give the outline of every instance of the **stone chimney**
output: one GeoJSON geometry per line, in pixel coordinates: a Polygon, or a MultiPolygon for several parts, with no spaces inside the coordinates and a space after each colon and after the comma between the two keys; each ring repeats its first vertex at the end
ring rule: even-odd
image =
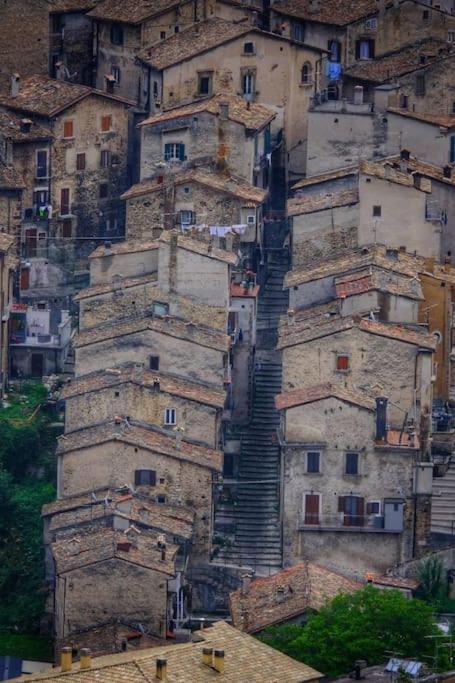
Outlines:
{"type": "Polygon", "coordinates": [[[17,73],[13,73],[11,77],[11,97],[16,97],[19,95],[20,89],[20,75],[17,73]]]}
{"type": "Polygon", "coordinates": [[[83,670],[91,669],[92,665],[92,663],[91,652],[89,648],[82,648],[80,651],[80,669],[83,670]]]}
{"type": "Polygon", "coordinates": [[[219,104],[219,118],[224,121],[228,120],[229,116],[229,102],[227,101],[220,101],[219,104]]]}
{"type": "Polygon", "coordinates": [[[242,581],[241,590],[242,595],[246,595],[248,592],[251,584],[252,578],[251,574],[243,574],[241,578],[242,581]]]}

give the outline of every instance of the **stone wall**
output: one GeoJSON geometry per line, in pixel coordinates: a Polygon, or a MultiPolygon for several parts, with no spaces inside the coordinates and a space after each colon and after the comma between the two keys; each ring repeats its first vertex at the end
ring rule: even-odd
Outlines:
{"type": "Polygon", "coordinates": [[[16,244],[14,250],[18,257],[20,253],[21,231],[22,199],[22,190],[12,190],[0,189],[0,231],[12,235],[16,236],[16,244]]]}
{"type": "Polygon", "coordinates": [[[322,260],[332,259],[347,253],[358,245],[359,204],[351,206],[339,207],[310,214],[297,215],[292,218],[292,267],[306,266],[322,260]]]}

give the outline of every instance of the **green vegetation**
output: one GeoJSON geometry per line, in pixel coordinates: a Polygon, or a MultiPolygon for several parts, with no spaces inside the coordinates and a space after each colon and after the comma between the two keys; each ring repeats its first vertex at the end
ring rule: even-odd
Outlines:
{"type": "MultiPolygon", "coordinates": [[[[435,652],[435,639],[431,636],[442,636],[434,623],[432,607],[419,600],[407,600],[401,592],[394,590],[380,590],[367,586],[352,594],[339,595],[317,614],[310,616],[306,626],[285,625],[267,628],[261,637],[264,642],[296,659],[304,662],[331,677],[347,673],[353,669],[355,660],[366,660],[368,665],[383,664],[392,652],[401,657],[418,659],[432,665],[435,652]]],[[[438,669],[446,669],[449,665],[447,648],[439,648],[438,669]]]]}
{"type": "Polygon", "coordinates": [[[443,564],[439,557],[433,556],[421,562],[418,571],[418,577],[421,583],[418,595],[421,599],[428,603],[436,612],[445,613],[455,613],[455,599],[448,597],[448,585],[443,564]]]}
{"type": "Polygon", "coordinates": [[[53,661],[53,654],[52,641],[44,637],[36,635],[0,634],[0,652],[2,655],[16,657],[23,659],[38,661],[53,661]]]}
{"type": "Polygon", "coordinates": [[[0,654],[8,654],[3,651],[2,644],[11,643],[16,638],[17,647],[26,652],[32,651],[32,642],[37,643],[34,658],[43,656],[38,651],[38,641],[28,636],[37,632],[45,601],[41,506],[55,498],[54,488],[56,432],[51,425],[51,416],[46,408],[47,390],[42,384],[23,384],[18,390],[10,392],[0,410],[0,654]],[[21,640],[18,634],[28,634],[21,640]]]}

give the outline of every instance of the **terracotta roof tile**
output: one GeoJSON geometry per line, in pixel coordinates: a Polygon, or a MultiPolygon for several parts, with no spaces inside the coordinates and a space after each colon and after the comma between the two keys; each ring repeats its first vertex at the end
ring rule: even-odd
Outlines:
{"type": "Polygon", "coordinates": [[[224,352],[228,351],[230,347],[230,337],[223,333],[197,324],[168,316],[164,318],[145,316],[141,318],[126,319],[120,322],[112,322],[90,329],[80,331],[74,338],[74,348],[79,348],[129,334],[133,334],[147,330],[174,337],[203,346],[224,352]]]}
{"type": "Polygon", "coordinates": [[[449,115],[438,113],[440,112],[422,113],[412,112],[407,110],[389,107],[388,111],[401,116],[410,118],[434,125],[450,128],[455,127],[455,115],[449,115]]]}
{"type": "Polygon", "coordinates": [[[417,300],[423,300],[424,298],[420,281],[416,278],[400,274],[370,266],[369,268],[339,277],[335,278],[335,288],[336,296],[340,298],[344,298],[374,290],[388,293],[392,295],[401,296],[417,300]]]}
{"type": "Polygon", "coordinates": [[[230,594],[230,607],[233,624],[236,628],[249,633],[257,632],[268,626],[288,620],[308,610],[318,610],[340,593],[353,592],[361,588],[363,584],[352,580],[328,569],[313,563],[302,563],[293,567],[278,572],[269,577],[254,579],[246,589],[240,589],[230,594]]]}
{"type": "Polygon", "coordinates": [[[346,0],[322,0],[319,4],[318,10],[313,7],[311,0],[276,0],[273,4],[273,10],[280,13],[309,21],[342,26],[349,24],[369,15],[377,13],[378,6],[376,0],[357,0],[353,3],[346,0]]]}
{"type": "MultiPolygon", "coordinates": [[[[388,158],[379,163],[390,165],[404,169],[402,172],[415,175],[421,175],[427,178],[449,185],[455,185],[455,174],[452,173],[452,168],[450,165],[451,173],[450,177],[445,177],[443,168],[423,161],[413,156],[408,159],[403,159],[398,155],[388,157],[388,158]]],[[[455,124],[455,115],[454,117],[454,126],[455,124]]]]}
{"type": "Polygon", "coordinates": [[[114,282],[103,283],[86,288],[78,292],[78,294],[73,297],[73,301],[77,302],[92,297],[110,293],[110,292],[142,286],[149,284],[152,285],[157,282],[157,273],[154,273],[130,278],[121,278],[118,283],[114,282]]]}
{"type": "Polygon", "coordinates": [[[125,383],[131,383],[153,388],[158,379],[159,385],[159,391],[172,395],[219,409],[223,408],[225,400],[225,395],[223,391],[187,380],[165,374],[142,367],[128,366],[123,366],[94,373],[74,379],[63,387],[60,398],[66,400],[76,396],[98,391],[125,383]]]}
{"type": "Polygon", "coordinates": [[[125,423],[117,425],[112,422],[108,422],[96,426],[69,433],[59,439],[58,453],[61,454],[90,447],[99,444],[114,441],[120,441],[138,446],[180,460],[184,460],[209,469],[220,470],[222,465],[222,453],[217,450],[166,434],[154,429],[146,429],[145,427],[131,424],[128,428],[125,423]]]}
{"type": "MultiPolygon", "coordinates": [[[[416,579],[410,578],[397,577],[389,575],[371,575],[371,581],[373,584],[392,587],[393,588],[401,588],[408,589],[414,591],[420,586],[420,581],[416,579]]],[[[370,575],[368,575],[368,579],[370,579],[370,575]]]]}
{"type": "MultiPolygon", "coordinates": [[[[193,182],[207,187],[211,189],[226,193],[253,203],[262,204],[266,199],[268,195],[268,191],[262,188],[256,187],[250,184],[244,180],[224,173],[208,172],[201,169],[188,169],[174,174],[172,180],[175,185],[180,185],[193,182]]],[[[126,200],[163,190],[163,183],[158,181],[156,176],[155,178],[146,179],[133,186],[121,196],[121,199],[126,200]]]]}
{"type": "Polygon", "coordinates": [[[106,256],[107,257],[114,255],[154,250],[159,248],[159,243],[156,241],[138,241],[128,240],[111,244],[107,249],[105,245],[98,246],[89,256],[89,258],[97,258],[106,256]]]}
{"type": "Polygon", "coordinates": [[[235,283],[231,283],[230,290],[231,297],[244,297],[257,298],[260,290],[259,284],[254,286],[245,288],[240,284],[235,283]]]}
{"type": "Polygon", "coordinates": [[[94,659],[91,671],[82,671],[75,669],[71,672],[62,674],[56,669],[42,674],[32,674],[20,680],[26,681],[51,680],[57,683],[67,683],[70,677],[77,683],[91,683],[95,680],[99,683],[149,683],[156,680],[156,661],[158,657],[165,657],[167,661],[167,683],[208,683],[220,676],[224,683],[239,683],[239,670],[243,681],[250,683],[274,683],[281,681],[288,683],[304,683],[322,678],[322,674],[301,662],[296,661],[276,650],[269,647],[255,638],[236,629],[221,621],[210,627],[198,632],[202,642],[168,646],[115,655],[110,655],[94,659]],[[217,674],[212,668],[202,664],[202,650],[205,646],[225,650],[225,670],[223,674],[217,674]]]}
{"type": "Polygon", "coordinates": [[[316,184],[323,183],[330,180],[334,180],[348,176],[354,175],[358,175],[358,166],[348,167],[332,171],[327,172],[322,174],[305,178],[299,181],[292,186],[292,190],[296,190],[316,184]]]}
{"type": "Polygon", "coordinates": [[[25,188],[25,184],[23,179],[20,174],[16,171],[14,167],[6,164],[0,161],[0,189],[6,189],[10,190],[23,189],[25,188]]]}
{"type": "Polygon", "coordinates": [[[141,51],[137,56],[154,69],[159,70],[165,69],[184,60],[190,59],[194,56],[215,48],[229,41],[252,32],[252,27],[244,23],[235,23],[216,17],[195,24],[162,42],[156,44],[141,51]]]}
{"type": "Polygon", "coordinates": [[[345,402],[356,405],[371,411],[375,411],[375,402],[369,395],[339,386],[327,383],[302,388],[280,394],[275,397],[275,403],[277,410],[286,410],[298,406],[319,401],[331,397],[333,397],[345,402]]]}
{"type": "Polygon", "coordinates": [[[308,214],[333,208],[351,205],[355,204],[359,202],[359,195],[358,190],[351,190],[343,190],[324,195],[320,194],[314,196],[298,197],[289,199],[287,203],[287,212],[290,217],[300,215],[308,214]]]}
{"type": "Polygon", "coordinates": [[[422,41],[412,44],[370,60],[359,61],[345,70],[345,75],[352,78],[380,83],[392,80],[411,72],[424,69],[430,64],[442,59],[446,59],[451,49],[446,42],[428,38],[422,41]],[[426,57],[425,64],[421,60],[422,56],[426,57]]]}
{"type": "Polygon", "coordinates": [[[431,182],[424,178],[425,182],[415,183],[415,179],[413,173],[406,170],[403,171],[397,161],[388,159],[377,162],[362,161],[360,165],[360,171],[366,175],[372,176],[390,182],[419,190],[426,193],[431,193],[431,182]]]}
{"type": "Polygon", "coordinates": [[[249,103],[243,98],[238,95],[217,95],[173,108],[154,115],[143,121],[139,126],[154,125],[178,118],[191,117],[196,114],[205,112],[217,116],[220,114],[220,103],[229,103],[229,112],[228,116],[230,120],[245,126],[248,130],[257,130],[262,128],[275,118],[276,114],[271,109],[265,105],[257,103],[249,103]]]}
{"type": "Polygon", "coordinates": [[[285,288],[296,286],[322,278],[339,275],[361,269],[369,265],[414,277],[418,275],[424,268],[424,258],[395,250],[388,250],[384,245],[372,245],[370,246],[353,250],[348,254],[316,265],[312,268],[300,268],[287,272],[284,283],[285,288]]]}
{"type": "Polygon", "coordinates": [[[5,137],[17,143],[39,140],[51,140],[53,136],[52,132],[48,129],[40,125],[35,122],[20,116],[13,112],[8,110],[0,111],[0,133],[5,137]],[[29,130],[25,130],[22,121],[30,121],[30,126],[29,130]]]}
{"type": "Polygon", "coordinates": [[[56,13],[64,13],[71,12],[88,11],[94,8],[100,0],[51,0],[51,5],[49,9],[51,14],[56,13]]]}
{"type": "Polygon", "coordinates": [[[90,12],[89,16],[98,20],[137,24],[141,23],[147,19],[157,16],[185,3],[181,0],[103,0],[90,12]]]}
{"type": "Polygon", "coordinates": [[[238,256],[231,252],[221,249],[212,247],[211,243],[204,242],[181,234],[175,231],[162,231],[159,242],[170,243],[173,237],[177,237],[177,245],[178,247],[196,254],[224,262],[229,265],[235,266],[238,262],[238,256]]]}
{"type": "Polygon", "coordinates": [[[124,99],[90,87],[61,80],[54,79],[40,75],[34,75],[22,79],[19,94],[14,97],[10,95],[0,95],[0,104],[10,109],[14,110],[34,113],[46,117],[52,117],[74,104],[91,95],[95,95],[115,101],[130,106],[135,104],[124,99]]]}

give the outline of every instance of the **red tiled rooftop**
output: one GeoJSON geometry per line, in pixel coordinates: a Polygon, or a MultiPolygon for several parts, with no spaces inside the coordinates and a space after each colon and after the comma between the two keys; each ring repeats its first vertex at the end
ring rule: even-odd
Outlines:
{"type": "Polygon", "coordinates": [[[336,385],[327,383],[323,384],[310,386],[294,390],[280,394],[275,397],[275,403],[277,410],[284,410],[333,397],[345,402],[353,404],[371,411],[375,410],[375,403],[373,399],[365,393],[359,392],[336,385]]]}

